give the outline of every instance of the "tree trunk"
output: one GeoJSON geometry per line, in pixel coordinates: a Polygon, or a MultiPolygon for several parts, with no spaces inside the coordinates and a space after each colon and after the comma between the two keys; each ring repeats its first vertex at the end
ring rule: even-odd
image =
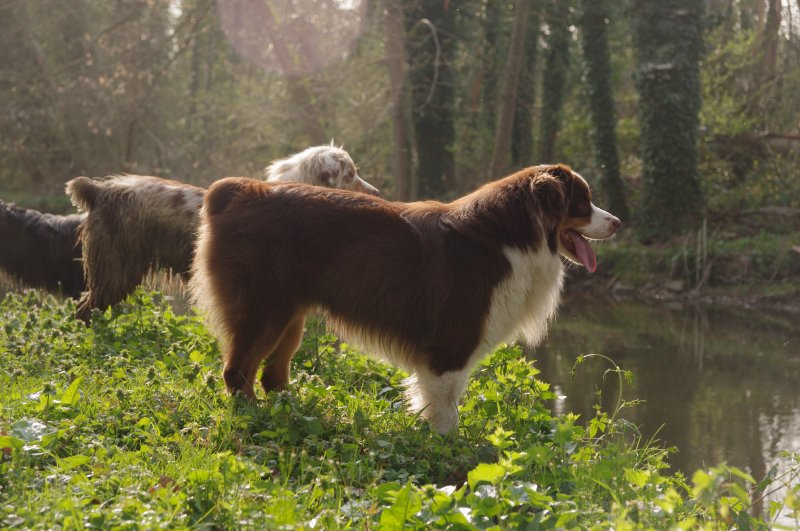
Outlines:
{"type": "Polygon", "coordinates": [[[406,104],[407,100],[406,85],[406,61],[402,6],[401,0],[385,0],[386,9],[387,59],[391,88],[390,92],[393,139],[391,161],[396,199],[402,201],[414,200],[410,170],[410,151],[407,124],[406,104]]]}
{"type": "Polygon", "coordinates": [[[699,220],[703,206],[699,182],[697,163],[697,141],[701,100],[700,93],[699,62],[703,41],[702,33],[704,14],[703,3],[692,0],[664,0],[658,3],[647,0],[635,0],[633,25],[634,45],[637,52],[636,84],[640,100],[641,149],[642,167],[642,197],[638,217],[638,234],[643,241],[662,240],[688,229],[699,220]]]}
{"type": "Polygon", "coordinates": [[[500,57],[498,51],[500,43],[498,38],[504,17],[502,17],[503,7],[502,3],[488,1],[485,7],[486,12],[483,24],[484,46],[482,51],[483,63],[481,70],[482,98],[483,104],[482,108],[483,124],[490,138],[494,135],[496,125],[497,111],[496,107],[500,57]]]}
{"type": "Polygon", "coordinates": [[[519,79],[517,91],[517,101],[512,132],[511,148],[512,156],[512,167],[516,169],[531,165],[533,161],[533,118],[536,95],[536,64],[538,49],[540,14],[538,5],[534,5],[530,10],[525,42],[525,53],[519,79]]]}
{"type": "MultiPolygon", "coordinates": [[[[754,16],[756,20],[756,28],[763,28],[765,24],[766,17],[764,0],[753,0],[752,3],[754,10],[754,16]]],[[[769,0],[771,4],[775,0],[769,0]]]]}
{"type": "Polygon", "coordinates": [[[490,175],[492,179],[498,178],[509,169],[511,160],[511,142],[513,122],[516,108],[518,82],[525,50],[525,36],[530,6],[528,0],[517,0],[515,7],[512,32],[504,75],[505,84],[500,105],[500,119],[496,132],[490,175]]]}
{"type": "Polygon", "coordinates": [[[763,60],[761,63],[761,72],[759,78],[760,84],[768,83],[775,78],[778,52],[779,33],[781,22],[781,0],[769,0],[769,7],[762,35],[763,48],[763,60]]]}
{"type": "Polygon", "coordinates": [[[598,181],[598,188],[610,210],[618,217],[624,220],[628,219],[629,215],[624,195],[624,186],[620,176],[615,126],[616,120],[611,75],[611,68],[606,21],[609,19],[606,0],[581,0],[578,24],[581,31],[581,40],[585,69],[586,89],[588,93],[590,112],[592,123],[592,137],[595,161],[599,170],[598,181]]]}
{"type": "Polygon", "coordinates": [[[200,31],[200,27],[201,19],[197,19],[193,26],[192,34],[189,85],[189,106],[187,120],[187,126],[191,137],[196,136],[196,116],[198,104],[198,96],[200,88],[201,74],[201,57],[208,54],[209,50],[204,47],[202,42],[203,36],[200,31]]]}
{"type": "Polygon", "coordinates": [[[548,48],[544,73],[542,101],[541,126],[539,145],[539,161],[545,163],[554,162],[556,137],[560,128],[560,121],[564,98],[567,92],[566,82],[569,59],[569,45],[570,41],[569,24],[569,10],[571,2],[563,0],[552,0],[546,12],[546,21],[551,32],[547,40],[548,48]]]}
{"type": "Polygon", "coordinates": [[[421,196],[441,196],[444,192],[455,188],[455,162],[453,148],[455,137],[452,108],[455,97],[453,72],[450,64],[454,51],[455,8],[440,0],[420,0],[409,7],[407,14],[408,33],[407,50],[410,65],[409,80],[411,84],[412,114],[417,157],[416,178],[421,196]]]}

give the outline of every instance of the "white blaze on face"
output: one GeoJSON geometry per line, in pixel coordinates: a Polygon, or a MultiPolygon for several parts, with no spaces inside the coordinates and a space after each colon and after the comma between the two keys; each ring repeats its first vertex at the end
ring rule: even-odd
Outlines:
{"type": "MultiPolygon", "coordinates": [[[[590,203],[592,209],[588,224],[580,226],[575,226],[563,233],[559,242],[561,252],[571,260],[581,264],[590,272],[594,272],[597,267],[596,253],[586,238],[596,240],[605,239],[613,236],[621,224],[620,220],[608,212],[599,208],[595,204],[590,203]]],[[[574,178],[581,180],[588,190],[588,184],[578,173],[573,171],[574,178]]]]}
{"type": "MultiPolygon", "coordinates": [[[[589,224],[585,226],[575,229],[586,237],[593,239],[603,239],[611,237],[621,225],[621,221],[610,213],[602,209],[591,203],[592,209],[592,213],[589,224]]],[[[584,183],[588,189],[590,188],[586,180],[578,173],[573,170],[573,175],[584,183]]]]}
{"type": "Polygon", "coordinates": [[[356,167],[352,160],[344,151],[337,152],[338,160],[334,160],[330,163],[332,168],[331,172],[337,175],[336,180],[336,184],[332,187],[343,189],[350,190],[373,195],[380,195],[378,189],[373,186],[364,180],[358,175],[356,167]],[[337,169],[333,169],[333,165],[337,165],[337,169]]]}
{"type": "Polygon", "coordinates": [[[587,238],[596,240],[609,238],[614,235],[621,223],[618,218],[592,204],[592,212],[589,224],[577,227],[571,230],[566,231],[566,236],[569,237],[573,247],[575,258],[591,273],[595,272],[597,265],[596,253],[587,240],[587,238]]]}
{"type": "Polygon", "coordinates": [[[379,190],[364,180],[356,173],[353,179],[351,188],[352,190],[377,196],[380,195],[379,190]]]}
{"type": "Polygon", "coordinates": [[[590,224],[576,229],[587,238],[596,239],[603,239],[611,237],[616,231],[621,224],[620,220],[608,212],[599,208],[592,203],[592,212],[590,224]]]}

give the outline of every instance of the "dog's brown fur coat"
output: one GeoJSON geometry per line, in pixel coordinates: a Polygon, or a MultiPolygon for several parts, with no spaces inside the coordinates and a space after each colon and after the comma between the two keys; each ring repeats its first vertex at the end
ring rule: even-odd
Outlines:
{"type": "Polygon", "coordinates": [[[208,322],[220,338],[224,352],[224,379],[229,390],[253,397],[255,376],[262,361],[267,360],[260,381],[266,392],[288,384],[290,361],[300,343],[305,314],[318,307],[327,312],[332,327],[354,342],[410,371],[415,378],[413,407],[432,419],[435,429],[445,432],[454,426],[455,405],[463,390],[471,366],[494,346],[520,330],[530,331],[531,341],[539,341],[557,304],[562,272],[559,238],[566,227],[589,225],[594,214],[587,183],[565,166],[532,167],[490,184],[448,205],[436,202],[398,203],[358,194],[290,184],[273,185],[247,179],[224,179],[211,186],[205,200],[191,286],[196,302],[206,313],[208,322]]]}

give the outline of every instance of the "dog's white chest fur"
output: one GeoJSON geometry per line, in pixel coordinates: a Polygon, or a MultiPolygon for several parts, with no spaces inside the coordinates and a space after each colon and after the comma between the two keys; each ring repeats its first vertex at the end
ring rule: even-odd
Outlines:
{"type": "Polygon", "coordinates": [[[413,410],[422,412],[422,416],[429,419],[434,429],[441,433],[449,433],[458,423],[458,402],[465,389],[470,375],[475,365],[501,343],[522,337],[531,345],[537,345],[545,336],[548,323],[556,312],[563,281],[563,266],[558,255],[545,251],[522,251],[506,247],[503,252],[511,265],[511,273],[494,288],[485,322],[481,340],[462,369],[437,375],[423,367],[418,367],[406,382],[408,388],[407,397],[413,410]]]}
{"type": "Polygon", "coordinates": [[[556,311],[563,282],[563,267],[559,256],[545,250],[535,251],[523,251],[507,247],[503,252],[511,265],[511,272],[494,290],[485,324],[482,342],[473,354],[478,356],[496,347],[499,343],[522,337],[533,347],[545,337],[548,323],[556,311]]]}

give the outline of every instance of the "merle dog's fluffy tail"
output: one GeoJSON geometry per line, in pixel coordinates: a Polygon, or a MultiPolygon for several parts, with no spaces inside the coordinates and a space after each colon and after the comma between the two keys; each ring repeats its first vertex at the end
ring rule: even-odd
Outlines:
{"type": "Polygon", "coordinates": [[[99,182],[88,177],[80,176],[68,181],[66,185],[66,192],[70,197],[72,202],[79,210],[86,211],[93,209],[102,186],[99,182]]]}

